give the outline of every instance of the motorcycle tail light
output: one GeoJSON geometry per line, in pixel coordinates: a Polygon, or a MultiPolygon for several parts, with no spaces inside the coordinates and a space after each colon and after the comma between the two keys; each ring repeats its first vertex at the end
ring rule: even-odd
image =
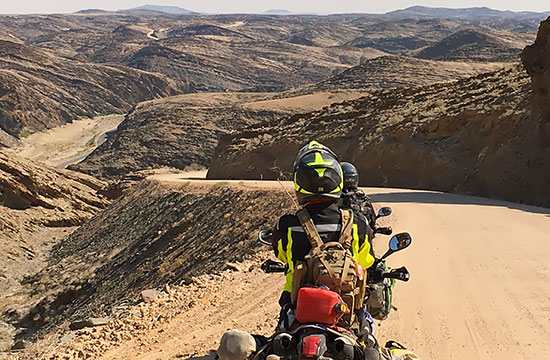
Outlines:
{"type": "Polygon", "coordinates": [[[305,337],[302,341],[302,356],[307,357],[316,357],[318,353],[319,346],[321,342],[321,337],[312,335],[305,337]]]}

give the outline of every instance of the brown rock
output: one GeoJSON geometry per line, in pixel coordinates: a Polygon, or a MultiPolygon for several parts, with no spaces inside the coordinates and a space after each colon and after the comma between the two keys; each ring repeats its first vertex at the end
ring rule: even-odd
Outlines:
{"type": "Polygon", "coordinates": [[[240,272],[242,271],[241,267],[236,264],[228,262],[225,264],[228,269],[238,272],[240,272]]]}
{"type": "Polygon", "coordinates": [[[256,350],[256,344],[254,338],[247,332],[238,329],[234,329],[226,332],[222,337],[217,353],[220,360],[245,360],[256,350]]]}
{"type": "Polygon", "coordinates": [[[19,339],[21,340],[18,340],[12,345],[11,350],[14,351],[23,350],[29,347],[31,343],[26,340],[19,339]]]}
{"type": "Polygon", "coordinates": [[[156,290],[152,289],[146,289],[148,290],[143,290],[141,293],[142,300],[147,303],[152,301],[158,298],[159,294],[160,293],[156,290]]]}
{"type": "Polygon", "coordinates": [[[83,328],[101,326],[106,325],[114,319],[110,318],[106,317],[107,318],[90,318],[83,320],[75,321],[70,324],[69,327],[72,330],[78,330],[83,328]]]}
{"type": "Polygon", "coordinates": [[[74,339],[74,335],[69,333],[68,334],[64,334],[60,339],[61,344],[62,343],[65,343],[73,340],[74,339]]]}

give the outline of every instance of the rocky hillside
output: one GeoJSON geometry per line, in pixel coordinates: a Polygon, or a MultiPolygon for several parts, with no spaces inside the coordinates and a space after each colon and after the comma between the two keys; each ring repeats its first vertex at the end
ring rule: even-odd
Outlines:
{"type": "MultiPolygon", "coordinates": [[[[346,160],[355,163],[362,175],[362,185],[420,188],[472,194],[546,206],[550,205],[548,157],[550,158],[547,133],[548,118],[531,114],[531,81],[522,66],[516,66],[498,72],[481,75],[451,84],[437,84],[429,87],[377,92],[357,100],[335,105],[325,110],[292,117],[270,127],[248,129],[240,133],[226,136],[221,139],[208,174],[208,178],[276,178],[290,172],[293,158],[298,148],[310,139],[317,139],[331,146],[346,160]]],[[[536,45],[526,50],[523,57],[536,85],[535,98],[535,112],[545,111],[546,87],[548,76],[547,62],[542,51],[548,51],[548,21],[542,24],[536,45]]]]}
{"type": "MultiPolygon", "coordinates": [[[[15,38],[30,46],[48,49],[69,58],[98,63],[116,64],[164,74],[172,78],[192,82],[199,91],[240,91],[244,90],[277,91],[320,81],[374,57],[389,53],[412,56],[427,47],[434,46],[453,34],[469,28],[518,50],[512,60],[516,60],[520,50],[535,39],[536,21],[543,16],[535,14],[528,19],[521,15],[482,16],[476,21],[466,18],[394,18],[390,16],[353,14],[324,16],[206,15],[175,16],[167,14],[111,13],[83,13],[71,15],[28,16],[0,16],[0,27],[9,29],[15,38]]],[[[497,53],[487,53],[487,48],[476,44],[461,53],[461,60],[468,61],[482,57],[484,61],[501,61],[491,56],[503,57],[497,53]]]]}
{"type": "Polygon", "coordinates": [[[222,185],[211,188],[198,188],[192,185],[175,188],[143,183],[133,192],[117,200],[108,208],[97,215],[54,248],[47,268],[27,280],[36,305],[19,319],[13,319],[17,326],[29,329],[25,336],[33,335],[33,331],[51,329],[67,320],[76,320],[90,316],[109,316],[116,306],[131,303],[139,299],[141,290],[167,285],[190,283],[194,276],[219,272],[227,267],[226,262],[239,261],[252,254],[258,249],[257,236],[258,229],[272,226],[280,214],[291,206],[290,201],[283,192],[245,189],[231,189],[222,185]],[[246,217],[239,216],[246,213],[246,217]]]}
{"type": "Polygon", "coordinates": [[[119,14],[94,14],[6,17],[0,17],[0,25],[10,28],[29,45],[52,50],[67,57],[98,63],[116,64],[164,74],[172,78],[192,82],[199,91],[279,90],[323,79],[331,75],[333,71],[340,71],[360,63],[361,59],[373,57],[383,53],[377,50],[344,47],[342,38],[350,39],[359,34],[357,29],[320,17],[289,17],[283,18],[257,15],[177,16],[166,14],[119,13],[119,14]],[[306,39],[316,44],[310,47],[299,42],[298,35],[303,32],[311,35],[306,39]]]}
{"type": "Polygon", "coordinates": [[[522,49],[526,44],[516,41],[507,41],[500,36],[474,29],[465,29],[452,34],[444,39],[421,50],[416,56],[423,59],[461,61],[517,61],[522,49]]]}
{"type": "Polygon", "coordinates": [[[82,162],[69,168],[104,178],[119,177],[138,170],[164,166],[182,169],[189,168],[206,168],[209,164],[219,136],[232,130],[256,123],[262,120],[266,121],[277,117],[277,111],[250,110],[242,107],[240,103],[243,99],[263,98],[262,94],[256,95],[209,94],[207,95],[179,96],[139,104],[125,119],[112,136],[82,162]]]}
{"type": "MultiPolygon", "coordinates": [[[[534,31],[530,27],[500,26],[516,18],[508,14],[505,18],[491,17],[491,21],[475,23],[462,19],[393,19],[382,16],[350,15],[319,16],[197,15],[181,16],[159,13],[84,13],[69,15],[0,16],[0,30],[4,29],[0,44],[0,147],[12,146],[14,139],[32,132],[64,124],[80,117],[127,112],[138,102],[193,91],[281,91],[321,81],[374,58],[387,54],[416,55],[431,59],[458,59],[468,61],[512,61],[517,59],[519,50],[534,39],[534,31]]],[[[355,76],[356,69],[343,76],[355,76]]]]}
{"type": "Polygon", "coordinates": [[[365,91],[374,91],[387,88],[398,88],[424,86],[440,82],[447,82],[469,77],[483,73],[494,71],[502,67],[504,63],[449,62],[445,61],[433,61],[418,59],[410,57],[388,55],[365,61],[363,64],[353,67],[324,81],[303,88],[305,92],[310,92],[345,89],[355,89],[365,91]]]}
{"type": "Polygon", "coordinates": [[[220,136],[251,125],[274,121],[294,113],[319,109],[332,103],[359,96],[356,92],[344,93],[335,94],[323,93],[301,96],[280,97],[272,93],[211,93],[183,95],[139,104],[126,118],[113,135],[81,163],[71,166],[72,169],[104,178],[117,178],[139,170],[166,166],[181,169],[195,169],[208,167],[220,136]]]}
{"type": "Polygon", "coordinates": [[[364,47],[377,49],[394,55],[413,56],[427,48],[446,49],[454,51],[452,60],[467,61],[501,61],[502,55],[497,50],[516,49],[516,54],[512,61],[517,61],[518,55],[522,48],[532,42],[537,28],[538,22],[545,18],[541,17],[536,20],[528,21],[516,21],[512,19],[488,19],[473,21],[444,18],[413,18],[397,19],[387,18],[383,21],[362,22],[358,19],[354,19],[354,24],[361,28],[361,35],[349,41],[347,45],[363,48],[364,47]],[[486,42],[497,44],[494,51],[488,46],[486,42]],[[464,36],[475,32],[481,38],[464,36]],[[456,50],[464,46],[464,51],[460,53],[456,50]],[[487,38],[487,42],[481,40],[487,38]]]}
{"type": "MultiPolygon", "coordinates": [[[[3,255],[0,259],[0,320],[4,320],[17,312],[28,289],[24,287],[24,277],[34,273],[45,265],[45,260],[51,247],[81,224],[88,220],[98,211],[106,207],[108,202],[100,193],[104,184],[89,176],[73,172],[56,170],[31,161],[16,157],[0,150],[0,249],[3,255]]],[[[5,336],[3,322],[0,321],[0,348],[4,345],[5,336]]]]}
{"type": "Polygon", "coordinates": [[[540,114],[543,118],[545,129],[550,139],[550,18],[541,24],[535,43],[524,50],[522,54],[522,60],[525,67],[532,78],[533,92],[533,109],[536,114],[540,114]]]}
{"type": "Polygon", "coordinates": [[[122,113],[127,111],[138,102],[158,97],[163,97],[193,90],[187,82],[170,80],[163,75],[144,72],[119,66],[109,66],[80,62],[59,57],[51,52],[8,41],[0,41],[0,129],[14,137],[18,137],[27,132],[31,132],[57,126],[81,117],[90,117],[103,113],[122,113]]]}

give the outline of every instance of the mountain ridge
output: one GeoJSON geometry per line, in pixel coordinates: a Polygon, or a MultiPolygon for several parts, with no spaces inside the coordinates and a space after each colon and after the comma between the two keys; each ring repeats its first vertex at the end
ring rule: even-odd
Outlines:
{"type": "Polygon", "coordinates": [[[436,18],[458,18],[469,19],[494,18],[507,18],[512,17],[535,18],[540,18],[542,19],[550,15],[550,11],[543,12],[527,11],[521,11],[499,10],[486,7],[452,8],[420,6],[418,5],[392,11],[385,13],[386,16],[393,17],[401,17],[412,16],[436,18]]]}
{"type": "Polygon", "coordinates": [[[92,117],[101,113],[115,113],[129,110],[139,102],[160,96],[172,95],[192,91],[189,83],[170,79],[163,75],[116,65],[85,63],[61,57],[46,50],[30,47],[26,45],[0,40],[0,63],[3,67],[0,71],[0,129],[15,138],[20,137],[22,132],[32,132],[63,124],[82,117],[92,117]]]}
{"type": "Polygon", "coordinates": [[[121,9],[116,12],[123,12],[146,11],[150,11],[164,13],[174,15],[196,15],[200,13],[176,6],[156,5],[147,4],[140,6],[136,7],[127,9],[121,9]]]}

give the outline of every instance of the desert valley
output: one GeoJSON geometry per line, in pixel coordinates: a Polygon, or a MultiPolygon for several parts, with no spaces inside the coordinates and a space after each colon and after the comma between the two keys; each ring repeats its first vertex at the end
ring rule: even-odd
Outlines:
{"type": "MultiPolygon", "coordinates": [[[[262,273],[259,265],[271,256],[270,248],[257,242],[258,230],[273,227],[280,215],[293,211],[292,163],[299,148],[312,139],[322,142],[359,169],[361,187],[372,196],[376,208],[392,206],[393,214],[381,222],[413,236],[411,248],[389,261],[392,266],[408,265],[412,280],[395,288],[397,310],[377,328],[377,337],[401,341],[425,359],[541,359],[550,358],[550,270],[546,261],[550,224],[550,13],[497,11],[486,8],[447,9],[416,6],[383,14],[202,14],[178,8],[146,7],[117,11],[90,9],[71,14],[0,15],[0,251],[0,359],[213,359],[222,333],[234,327],[269,336],[277,323],[282,276],[262,273]]],[[[389,238],[378,234],[373,242],[377,253],[385,252],[389,238]]]]}

